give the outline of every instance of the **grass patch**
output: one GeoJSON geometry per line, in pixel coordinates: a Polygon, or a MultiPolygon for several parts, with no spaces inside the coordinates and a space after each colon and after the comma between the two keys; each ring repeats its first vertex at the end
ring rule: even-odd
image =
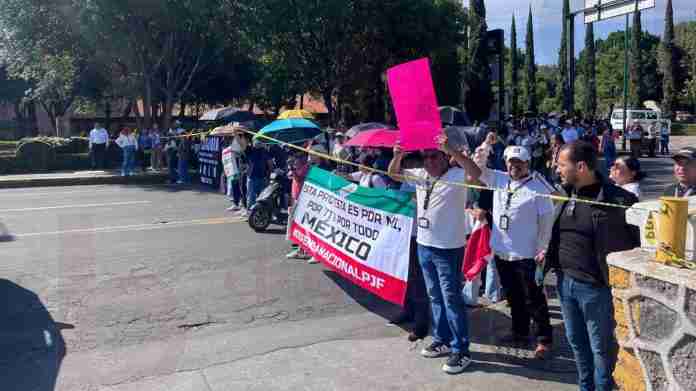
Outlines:
{"type": "Polygon", "coordinates": [[[696,136],[696,123],[689,123],[691,124],[683,123],[674,123],[672,126],[672,135],[681,136],[696,136]]]}

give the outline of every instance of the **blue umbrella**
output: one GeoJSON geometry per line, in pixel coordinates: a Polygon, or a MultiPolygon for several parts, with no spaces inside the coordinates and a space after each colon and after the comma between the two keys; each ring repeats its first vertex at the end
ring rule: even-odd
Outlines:
{"type": "Polygon", "coordinates": [[[306,119],[295,118],[277,120],[261,129],[255,137],[255,140],[268,144],[274,143],[271,141],[258,136],[262,135],[267,136],[287,143],[298,144],[312,139],[321,133],[320,127],[313,122],[306,119]]]}

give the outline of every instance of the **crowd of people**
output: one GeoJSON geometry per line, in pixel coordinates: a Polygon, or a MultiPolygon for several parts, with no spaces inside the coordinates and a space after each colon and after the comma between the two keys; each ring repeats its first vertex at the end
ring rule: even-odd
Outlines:
{"type": "MultiPolygon", "coordinates": [[[[636,147],[632,135],[641,125],[632,124],[627,135],[632,154],[618,156],[616,143],[619,139],[608,122],[568,118],[543,117],[508,120],[501,129],[478,124],[475,134],[484,134],[481,144],[455,148],[444,133],[437,141],[439,148],[406,154],[397,143],[393,148],[346,147],[347,136],[341,129],[318,141],[309,141],[301,151],[277,144],[265,145],[242,126],[223,140],[223,147],[231,153],[231,169],[225,172],[224,183],[231,205],[228,210],[245,218],[276,169],[288,171],[282,208],[291,208],[299,195],[310,167],[323,168],[365,187],[392,189],[411,193],[417,209],[410,252],[409,278],[404,310],[392,323],[413,325],[408,337],[412,342],[432,334],[432,343],[419,352],[426,358],[447,357],[442,371],[453,374],[462,372],[471,363],[468,309],[477,305],[480,292],[490,304],[507,300],[512,318],[510,332],[499,343],[525,344],[534,338],[534,356],[543,361],[553,352],[554,340],[544,282],[547,273],[554,271],[568,341],[576,358],[580,390],[611,390],[618,347],[614,333],[613,300],[608,278],[607,254],[640,246],[639,229],[626,223],[625,208],[641,200],[640,182],[647,175],[640,169],[641,147],[636,147]],[[491,229],[490,246],[493,256],[480,276],[470,282],[462,279],[462,260],[474,222],[486,223],[491,229]],[[461,184],[486,186],[489,190],[474,190],[461,184]],[[564,201],[554,201],[545,195],[565,196],[564,201]]],[[[185,137],[166,140],[156,129],[148,132],[150,143],[123,131],[117,140],[124,150],[124,175],[129,175],[138,148],[160,148],[166,156],[171,171],[175,155],[179,160],[178,172],[187,172],[185,156],[190,145],[185,137]]],[[[673,159],[675,183],[667,188],[664,195],[682,197],[696,195],[696,149],[688,147],[669,155],[668,143],[659,124],[652,127],[652,136],[666,142],[659,151],[673,159]]],[[[316,263],[316,258],[295,246],[286,257],[316,263]]],[[[101,151],[102,135],[96,128],[89,136],[93,152],[101,151]]],[[[647,155],[655,153],[649,138],[647,155]]]]}
{"type": "Polygon", "coordinates": [[[163,133],[156,122],[151,129],[140,130],[123,127],[114,139],[100,123],[96,123],[88,136],[89,148],[93,169],[105,169],[110,166],[108,150],[112,142],[120,148],[122,156],[121,169],[121,176],[133,176],[137,167],[144,173],[149,169],[158,173],[164,168],[168,168],[170,183],[185,184],[190,182],[189,171],[190,163],[195,160],[195,154],[199,145],[197,137],[189,137],[179,121],[174,121],[174,127],[163,133]]]}

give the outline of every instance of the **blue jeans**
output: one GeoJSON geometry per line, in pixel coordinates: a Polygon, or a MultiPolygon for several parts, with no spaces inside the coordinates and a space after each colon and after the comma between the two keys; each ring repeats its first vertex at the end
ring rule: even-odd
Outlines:
{"type": "Polygon", "coordinates": [[[126,146],[122,148],[123,153],[122,174],[123,176],[131,175],[134,168],[135,162],[135,153],[136,151],[134,146],[126,146]]]}
{"type": "Polygon", "coordinates": [[[468,318],[467,310],[462,297],[462,277],[460,267],[464,252],[464,248],[446,249],[441,249],[418,244],[418,257],[423,273],[429,298],[430,298],[433,329],[433,338],[434,342],[449,344],[452,351],[469,355],[469,339],[468,318]]]}
{"type": "Polygon", "coordinates": [[[501,301],[501,286],[500,279],[495,260],[490,260],[486,267],[486,273],[485,290],[484,294],[487,299],[494,303],[501,301]]]}
{"type": "Polygon", "coordinates": [[[266,178],[257,178],[247,177],[247,208],[251,209],[254,205],[258,196],[263,190],[266,185],[266,178]]]}
{"type": "Polygon", "coordinates": [[[615,325],[613,304],[611,291],[609,287],[586,283],[559,272],[558,277],[558,292],[566,329],[567,338],[575,356],[578,374],[578,380],[581,391],[610,391],[614,383],[612,376],[618,351],[618,346],[614,333],[615,325]]]}
{"type": "Polygon", "coordinates": [[[189,163],[187,159],[178,159],[178,180],[181,182],[185,183],[189,183],[190,182],[189,173],[189,163]]]}

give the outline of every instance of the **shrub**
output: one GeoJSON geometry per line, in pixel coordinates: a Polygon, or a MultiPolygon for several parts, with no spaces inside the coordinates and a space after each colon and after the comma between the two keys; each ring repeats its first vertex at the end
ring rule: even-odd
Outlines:
{"type": "Polygon", "coordinates": [[[56,155],[55,150],[50,144],[42,141],[27,141],[20,144],[17,149],[16,159],[24,166],[31,170],[49,170],[54,164],[56,155]]]}

